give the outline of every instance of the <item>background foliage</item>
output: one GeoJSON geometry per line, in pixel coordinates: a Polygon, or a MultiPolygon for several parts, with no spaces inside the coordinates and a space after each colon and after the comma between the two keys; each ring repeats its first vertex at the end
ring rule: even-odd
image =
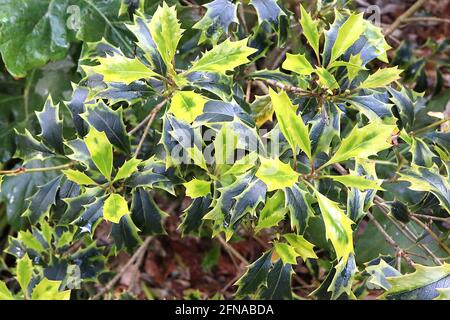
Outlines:
{"type": "Polygon", "coordinates": [[[152,299],[175,298],[198,299],[244,298],[277,299],[448,299],[450,291],[449,242],[449,89],[448,20],[444,18],[450,9],[447,3],[394,1],[286,1],[264,0],[238,1],[49,0],[41,1],[0,0],[0,51],[3,61],[0,77],[0,165],[0,247],[0,299],[152,299]],[[229,163],[223,162],[238,153],[244,158],[229,163]],[[278,150],[263,142],[280,141],[278,150]],[[202,135],[212,129],[214,140],[202,135]]]}

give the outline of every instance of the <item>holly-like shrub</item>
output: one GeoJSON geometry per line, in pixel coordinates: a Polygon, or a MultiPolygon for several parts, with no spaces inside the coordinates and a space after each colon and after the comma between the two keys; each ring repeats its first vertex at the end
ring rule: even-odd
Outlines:
{"type": "MultiPolygon", "coordinates": [[[[300,21],[273,0],[253,0],[244,6],[227,0],[216,0],[196,8],[198,17],[185,6],[156,5],[151,16],[138,7],[128,8],[133,20],[119,23],[133,43],[129,45],[121,36],[115,44],[85,40],[79,61],[80,82],[73,87],[73,95],[66,103],[54,103],[50,96],[36,116],[41,129],[22,128],[16,129],[16,167],[0,171],[8,224],[17,231],[10,235],[6,252],[18,258],[13,283],[0,282],[0,298],[65,299],[102,298],[117,282],[107,272],[107,260],[122,251],[132,254],[131,264],[142,256],[153,237],[165,238],[167,216],[179,217],[177,228],[183,237],[215,238],[236,259],[249,263],[243,275],[236,274],[234,298],[295,299],[304,292],[295,288],[306,283],[313,299],[363,298],[369,291],[388,299],[449,298],[448,229],[450,206],[448,129],[442,126],[448,119],[432,120],[425,97],[402,85],[400,69],[389,66],[386,43],[382,30],[358,14],[340,6],[309,12],[300,6],[300,21]],[[231,244],[243,237],[257,238],[266,248],[260,257],[248,262],[231,244]],[[190,199],[183,212],[173,209],[190,199]],[[98,237],[99,225],[107,236],[98,237]],[[27,199],[18,203],[18,196],[27,199]]],[[[25,72],[29,66],[8,64],[8,50],[2,51],[10,72],[25,72]]]]}

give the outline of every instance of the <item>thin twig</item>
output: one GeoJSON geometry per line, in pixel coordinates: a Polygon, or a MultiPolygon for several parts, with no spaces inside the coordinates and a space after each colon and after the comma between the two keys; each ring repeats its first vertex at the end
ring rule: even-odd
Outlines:
{"type": "Polygon", "coordinates": [[[409,18],[405,19],[404,23],[421,22],[428,22],[445,23],[449,23],[450,25],[450,19],[441,18],[437,17],[411,17],[413,18],[409,18]]]}
{"type": "Polygon", "coordinates": [[[165,100],[160,103],[153,109],[152,110],[149,116],[151,116],[149,118],[146,126],[140,140],[135,152],[135,157],[137,157],[142,147],[151,126],[157,114],[164,105],[166,102],[166,100],[165,100]]]}
{"type": "Polygon", "coordinates": [[[421,6],[428,0],[419,0],[401,15],[387,28],[385,32],[385,36],[387,36],[391,34],[407,19],[411,16],[418,10],[422,7],[421,6]]]}
{"type": "Polygon", "coordinates": [[[102,297],[105,293],[111,290],[115,284],[119,281],[122,276],[130,266],[134,264],[142,255],[146,250],[151,240],[151,237],[147,237],[138,249],[127,262],[117,274],[95,295],[89,300],[97,300],[102,297]]]}
{"type": "Polygon", "coordinates": [[[277,87],[285,91],[294,93],[298,95],[311,97],[312,96],[321,96],[317,93],[316,93],[302,89],[301,88],[289,85],[286,85],[271,79],[264,79],[263,81],[270,85],[277,87]]]}
{"type": "Polygon", "coordinates": [[[400,248],[400,247],[384,229],[382,226],[369,211],[368,213],[367,211],[367,215],[377,229],[383,236],[388,243],[394,248],[399,256],[399,257],[403,257],[407,263],[411,266],[413,266],[413,262],[403,249],[400,248]]]}
{"type": "Polygon", "coordinates": [[[450,222],[450,217],[445,218],[441,217],[438,217],[426,215],[414,213],[411,213],[411,215],[419,218],[431,220],[446,222],[450,222]]]}
{"type": "Polygon", "coordinates": [[[220,243],[224,248],[227,252],[235,256],[235,257],[246,265],[249,265],[249,261],[245,258],[235,249],[220,236],[217,236],[217,238],[220,243]]]}
{"type": "Polygon", "coordinates": [[[411,219],[421,226],[437,243],[446,253],[450,255],[450,249],[427,225],[414,216],[411,216],[411,219]]]}

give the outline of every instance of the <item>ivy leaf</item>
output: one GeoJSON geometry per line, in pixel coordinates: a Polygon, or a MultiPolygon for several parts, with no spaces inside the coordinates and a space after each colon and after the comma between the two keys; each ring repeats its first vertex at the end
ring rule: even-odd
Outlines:
{"type": "Polygon", "coordinates": [[[114,178],[113,182],[120,180],[129,178],[132,174],[136,172],[138,167],[141,163],[141,160],[134,158],[130,158],[132,159],[127,160],[119,169],[117,173],[114,178]]]}
{"type": "Polygon", "coordinates": [[[300,23],[302,27],[304,36],[305,36],[308,41],[309,44],[313,49],[317,56],[319,55],[319,45],[320,35],[318,31],[317,22],[318,21],[314,21],[307,11],[304,9],[302,5],[300,5],[301,15],[300,23]]]}
{"type": "Polygon", "coordinates": [[[247,270],[241,278],[234,284],[238,286],[236,297],[244,297],[248,295],[253,294],[257,291],[259,287],[266,285],[269,271],[272,265],[272,250],[266,252],[259,258],[247,267],[247,270]]]}
{"type": "Polygon", "coordinates": [[[201,35],[199,41],[201,43],[205,41],[206,39],[210,39],[213,44],[216,44],[223,35],[228,33],[230,23],[238,23],[237,15],[236,14],[237,10],[237,6],[228,0],[215,0],[203,6],[207,8],[207,11],[203,18],[194,25],[193,28],[201,30],[201,35]]]}
{"type": "Polygon", "coordinates": [[[32,278],[33,271],[33,267],[31,259],[28,256],[28,254],[25,254],[22,258],[17,261],[16,272],[17,281],[18,281],[23,293],[27,296],[28,294],[28,287],[32,278]]]}
{"type": "Polygon", "coordinates": [[[211,72],[215,72],[223,74],[228,70],[232,70],[240,65],[245,64],[249,61],[247,57],[257,51],[256,49],[247,46],[248,39],[232,42],[228,39],[204,53],[202,57],[192,65],[188,72],[191,73],[196,71],[211,72]]]}
{"type": "Polygon", "coordinates": [[[331,52],[331,57],[330,64],[336,60],[348,50],[358,39],[365,30],[365,25],[363,22],[363,14],[362,13],[358,14],[351,14],[339,29],[331,52]]]}
{"type": "Polygon", "coordinates": [[[406,181],[410,183],[409,189],[417,191],[430,192],[434,194],[439,200],[441,206],[450,214],[450,186],[448,178],[444,177],[439,173],[439,169],[435,166],[429,169],[424,167],[414,166],[412,168],[404,173],[401,173],[399,179],[401,181],[406,181]]]}
{"type": "Polygon", "coordinates": [[[197,179],[192,179],[192,180],[183,184],[186,189],[186,196],[187,196],[194,199],[194,198],[203,197],[209,194],[210,194],[210,192],[211,182],[197,179]]]}
{"type": "Polygon", "coordinates": [[[114,111],[102,102],[95,105],[87,105],[87,110],[82,116],[89,124],[97,130],[105,133],[111,143],[118,148],[128,154],[130,153],[130,141],[123,122],[123,116],[122,109],[120,108],[114,111]]]}
{"type": "Polygon", "coordinates": [[[168,69],[174,72],[172,63],[176,53],[177,47],[182,35],[183,31],[180,26],[181,26],[177,18],[176,7],[170,7],[163,1],[163,5],[159,7],[154,14],[150,22],[149,27],[152,37],[165,64],[168,69]]]}
{"type": "Polygon", "coordinates": [[[283,91],[277,95],[271,88],[269,92],[272,101],[273,107],[277,116],[278,123],[281,131],[291,147],[294,153],[296,152],[296,148],[297,146],[307,154],[308,158],[311,158],[311,143],[309,139],[308,129],[301,117],[296,115],[295,109],[286,92],[283,91]]]}
{"type": "Polygon", "coordinates": [[[354,252],[353,243],[353,235],[352,226],[353,222],[338,205],[339,204],[329,199],[314,189],[314,193],[317,199],[326,229],[326,238],[331,241],[336,253],[337,258],[339,261],[342,257],[346,262],[350,254],[354,252]]]}
{"type": "Polygon", "coordinates": [[[84,141],[93,161],[98,169],[108,180],[110,179],[113,165],[113,155],[112,146],[104,132],[97,131],[94,127],[91,127],[88,133],[84,139],[84,141]]]}
{"type": "Polygon", "coordinates": [[[57,281],[46,279],[48,278],[43,278],[34,288],[32,294],[32,300],[70,300],[71,291],[69,290],[59,292],[59,288],[61,285],[61,281],[57,281]]]}
{"type": "Polygon", "coordinates": [[[53,104],[52,99],[48,98],[46,102],[42,111],[36,113],[38,119],[42,130],[40,135],[45,143],[51,147],[60,154],[64,154],[63,141],[62,124],[62,120],[59,119],[59,109],[58,105],[53,104]]]}
{"type": "Polygon", "coordinates": [[[200,235],[200,229],[203,223],[203,218],[209,210],[212,201],[211,197],[208,195],[204,197],[195,198],[191,204],[184,212],[182,217],[182,221],[179,227],[182,231],[182,235],[185,236],[189,234],[194,235],[200,235]]]}
{"type": "Polygon", "coordinates": [[[102,57],[97,58],[99,65],[93,66],[83,66],[83,69],[89,74],[97,73],[103,76],[103,81],[108,82],[122,82],[129,84],[136,80],[152,78],[158,77],[159,75],[150,69],[137,58],[128,58],[120,54],[116,54],[112,56],[102,57]]]}
{"type": "Polygon", "coordinates": [[[103,212],[103,215],[105,219],[114,223],[118,224],[122,217],[123,216],[129,214],[129,211],[127,202],[121,195],[117,194],[112,194],[105,200],[103,212]]]}
{"type": "Polygon", "coordinates": [[[205,104],[207,100],[203,96],[192,91],[177,91],[172,98],[171,104],[169,110],[177,119],[182,120],[188,123],[192,123],[197,117],[197,116],[201,115],[205,104]]]}
{"type": "Polygon", "coordinates": [[[273,244],[275,251],[280,258],[283,262],[285,264],[297,264],[297,257],[301,255],[299,254],[293,247],[288,244],[279,242],[274,242],[273,244]]]}
{"type": "Polygon", "coordinates": [[[278,225],[279,222],[284,219],[286,214],[287,210],[284,205],[284,196],[283,192],[279,189],[272,197],[267,199],[264,207],[261,211],[259,215],[258,223],[255,229],[256,233],[265,228],[269,228],[278,225]]]}
{"type": "Polygon", "coordinates": [[[284,163],[278,159],[267,159],[263,157],[260,157],[261,164],[255,176],[262,180],[266,184],[268,192],[275,190],[291,187],[298,181],[299,174],[291,168],[289,164],[284,163]]]}
{"type": "Polygon", "coordinates": [[[67,169],[69,170],[64,170],[62,171],[67,178],[72,181],[78,184],[83,185],[94,185],[98,184],[83,172],[71,169],[67,169]]]}
{"type": "Polygon", "coordinates": [[[291,233],[287,234],[282,235],[287,241],[294,249],[297,254],[305,261],[309,258],[315,259],[319,259],[318,258],[313,249],[314,245],[305,239],[303,236],[291,233]]]}
{"type": "Polygon", "coordinates": [[[397,80],[400,79],[400,75],[403,70],[398,70],[398,67],[394,67],[390,68],[378,69],[375,73],[369,75],[367,79],[360,84],[359,88],[364,89],[377,88],[384,87],[397,80]]]}
{"type": "Polygon", "coordinates": [[[0,28],[0,51],[6,66],[9,72],[16,77],[24,77],[28,70],[39,67],[51,60],[58,60],[64,58],[69,48],[69,42],[66,27],[66,12],[69,0],[50,1],[6,0],[2,2],[2,9],[0,13],[0,21],[2,21],[0,28]]]}
{"type": "Polygon", "coordinates": [[[391,148],[390,137],[396,127],[395,125],[389,125],[383,124],[379,119],[361,128],[355,127],[346,138],[344,138],[336,152],[326,164],[327,165],[344,161],[353,158],[366,158],[390,147],[391,148]]]}
{"type": "Polygon", "coordinates": [[[391,286],[382,297],[382,298],[390,300],[431,300],[439,296],[440,292],[436,289],[448,289],[450,286],[450,264],[445,263],[441,266],[431,267],[415,264],[415,272],[409,274],[391,277],[387,277],[387,280],[391,286]]]}
{"type": "Polygon", "coordinates": [[[288,300],[292,299],[292,295],[291,280],[293,272],[292,268],[290,264],[283,264],[281,260],[278,260],[273,267],[269,273],[267,277],[267,287],[262,290],[261,295],[261,299],[274,300],[288,300]]]}
{"type": "Polygon", "coordinates": [[[306,197],[306,191],[299,188],[298,183],[293,186],[285,189],[285,204],[288,209],[290,214],[291,228],[296,230],[298,233],[303,234],[308,224],[308,221],[311,216],[313,216],[313,212],[310,204],[306,197]]]}
{"type": "Polygon", "coordinates": [[[353,188],[357,188],[361,190],[373,189],[376,190],[384,190],[376,181],[367,179],[361,176],[358,176],[351,174],[347,175],[335,176],[326,175],[321,177],[325,178],[334,179],[333,180],[341,183],[350,188],[353,187],[353,188]]]}
{"type": "Polygon", "coordinates": [[[351,253],[347,260],[343,259],[336,265],[335,269],[335,273],[331,283],[328,289],[328,292],[331,292],[331,299],[338,299],[344,292],[348,296],[352,296],[352,288],[353,280],[355,275],[358,270],[356,264],[353,253],[352,255],[351,253]]]}
{"type": "Polygon", "coordinates": [[[286,70],[292,71],[300,75],[309,75],[315,71],[315,70],[306,57],[305,54],[293,54],[287,53],[286,56],[286,60],[282,63],[282,68],[286,70]]]}
{"type": "Polygon", "coordinates": [[[57,192],[60,186],[62,175],[60,175],[52,180],[46,184],[42,186],[38,187],[38,191],[34,194],[32,198],[28,208],[23,215],[28,218],[33,225],[37,223],[49,210],[52,204],[54,204],[57,192]]]}
{"type": "Polygon", "coordinates": [[[136,188],[133,194],[131,209],[131,217],[135,225],[140,229],[143,234],[148,235],[155,235],[166,234],[163,225],[163,219],[167,214],[160,210],[149,193],[142,188],[136,188]]]}

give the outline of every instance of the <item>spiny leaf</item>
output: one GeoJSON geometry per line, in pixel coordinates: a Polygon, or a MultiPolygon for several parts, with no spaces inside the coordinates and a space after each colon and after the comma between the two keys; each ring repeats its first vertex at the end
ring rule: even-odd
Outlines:
{"type": "Polygon", "coordinates": [[[313,249],[314,245],[305,239],[303,236],[291,233],[287,234],[282,235],[294,249],[299,256],[305,261],[309,258],[315,259],[319,259],[318,258],[313,249]]]}
{"type": "Polygon", "coordinates": [[[122,179],[126,179],[130,177],[131,175],[137,171],[137,167],[141,164],[141,160],[134,158],[130,158],[132,159],[127,160],[119,169],[116,175],[115,176],[113,181],[117,181],[122,179]]]}
{"type": "Polygon", "coordinates": [[[17,261],[16,272],[17,281],[18,281],[23,293],[24,293],[26,297],[28,294],[28,287],[32,278],[33,271],[33,267],[31,259],[28,256],[28,254],[25,254],[22,258],[17,261]]]}
{"type": "Polygon", "coordinates": [[[365,30],[365,25],[363,22],[363,13],[358,14],[351,14],[339,29],[337,36],[332,49],[331,55],[331,59],[330,63],[334,62],[337,59],[349,49],[358,39],[365,30]]]}
{"type": "Polygon", "coordinates": [[[372,122],[366,126],[360,128],[355,127],[347,137],[342,140],[341,144],[336,152],[326,164],[327,165],[344,161],[353,158],[366,158],[390,147],[391,148],[390,137],[396,127],[395,125],[386,125],[379,120],[372,122]]]}
{"type": "Polygon", "coordinates": [[[38,191],[33,196],[27,210],[23,215],[29,218],[29,219],[32,224],[36,224],[45,214],[49,212],[51,205],[54,204],[57,192],[60,186],[62,175],[60,175],[44,185],[39,187],[38,191]]]}
{"type": "Polygon", "coordinates": [[[300,5],[301,15],[300,23],[302,27],[303,31],[303,33],[308,41],[309,44],[313,49],[317,56],[319,55],[319,45],[320,35],[318,31],[317,23],[318,22],[313,20],[309,13],[306,11],[302,5],[300,5]]]}
{"type": "Polygon", "coordinates": [[[410,183],[409,189],[418,191],[429,192],[433,193],[439,200],[442,207],[450,214],[450,186],[448,178],[444,177],[439,173],[439,169],[435,166],[428,168],[416,166],[414,165],[411,169],[405,172],[400,174],[399,180],[406,181],[410,183]]]}
{"type": "Polygon", "coordinates": [[[281,260],[278,260],[273,267],[269,273],[267,277],[267,287],[262,290],[261,295],[261,299],[276,300],[288,300],[292,299],[292,295],[291,280],[293,272],[291,264],[283,264],[281,260]]]}
{"type": "Polygon", "coordinates": [[[266,252],[259,258],[247,267],[247,270],[244,274],[236,283],[238,287],[236,294],[237,297],[244,297],[248,295],[256,293],[259,287],[267,284],[267,277],[272,264],[271,260],[272,256],[272,250],[266,252]]]}
{"type": "Polygon", "coordinates": [[[314,215],[309,200],[306,199],[307,192],[299,188],[298,184],[296,184],[292,187],[284,189],[285,193],[285,204],[288,209],[290,214],[290,218],[291,228],[295,230],[298,234],[303,234],[308,224],[309,218],[314,215]]]}
{"type": "Polygon", "coordinates": [[[71,291],[69,290],[59,292],[59,288],[61,285],[61,281],[57,281],[51,280],[44,278],[34,287],[32,294],[32,300],[70,300],[71,291]]]}
{"type": "Polygon", "coordinates": [[[283,262],[285,264],[297,264],[296,258],[301,255],[294,249],[295,248],[288,244],[279,242],[275,242],[273,243],[274,249],[275,251],[280,258],[283,262]]]}
{"type": "Polygon", "coordinates": [[[309,139],[308,129],[301,117],[296,115],[295,109],[286,92],[283,91],[277,95],[271,88],[269,92],[273,105],[281,131],[291,147],[294,153],[296,152],[296,148],[297,146],[306,153],[306,154],[311,159],[311,143],[309,139]]]}
{"type": "Polygon", "coordinates": [[[59,153],[64,155],[63,140],[63,133],[62,120],[59,119],[59,108],[58,104],[53,104],[52,99],[49,97],[46,102],[42,111],[36,113],[38,119],[41,127],[41,133],[40,135],[45,143],[59,153]]]}
{"type": "Polygon", "coordinates": [[[347,260],[350,254],[354,252],[353,243],[353,233],[351,225],[353,224],[352,220],[348,218],[344,211],[340,208],[336,202],[332,201],[314,189],[314,193],[316,196],[325,225],[326,231],[326,238],[330,240],[335,250],[338,261],[341,257],[345,261],[347,260]]]}
{"type": "Polygon", "coordinates": [[[152,37],[165,64],[168,70],[174,71],[173,60],[175,56],[178,44],[181,38],[183,31],[180,27],[181,25],[177,19],[176,8],[175,6],[169,7],[164,1],[162,6],[158,7],[152,18],[149,26],[152,37]]]}
{"type": "Polygon", "coordinates": [[[322,67],[318,67],[315,69],[315,73],[319,76],[318,82],[321,87],[331,90],[338,88],[339,88],[339,84],[337,82],[335,78],[329,71],[322,67]]]}
{"type": "Polygon", "coordinates": [[[332,293],[331,298],[333,300],[338,299],[344,292],[348,296],[352,296],[352,288],[353,280],[355,275],[358,270],[356,264],[353,253],[346,259],[348,260],[342,259],[335,267],[335,273],[331,283],[328,289],[328,291],[332,293]]]}
{"type": "Polygon", "coordinates": [[[125,153],[129,154],[131,148],[128,134],[127,134],[123,120],[122,107],[114,111],[102,102],[100,102],[95,105],[87,105],[86,112],[82,116],[89,124],[97,130],[105,133],[111,143],[125,153]]]}
{"type": "Polygon", "coordinates": [[[95,164],[97,168],[108,180],[110,179],[113,165],[113,155],[112,146],[104,132],[97,131],[94,127],[91,127],[88,133],[84,139],[86,146],[89,151],[92,160],[95,164]]]}
{"type": "Polygon", "coordinates": [[[172,98],[171,104],[168,112],[174,113],[175,117],[188,123],[192,123],[197,117],[202,114],[203,108],[207,100],[203,96],[192,91],[177,91],[172,98]]]}
{"type": "Polygon", "coordinates": [[[371,189],[378,190],[384,190],[377,182],[373,180],[369,180],[361,176],[358,176],[351,174],[347,175],[335,176],[326,175],[321,177],[326,178],[328,178],[341,183],[348,187],[352,187],[357,188],[361,190],[371,189]]]}
{"type": "Polygon", "coordinates": [[[238,21],[236,13],[237,11],[237,5],[228,0],[215,0],[203,6],[207,8],[206,13],[201,20],[196,23],[193,27],[194,28],[201,30],[200,43],[204,42],[206,39],[210,39],[212,43],[216,44],[222,35],[227,34],[231,23],[237,23],[238,21]]]}
{"type": "Polygon", "coordinates": [[[190,181],[183,184],[186,189],[186,196],[187,196],[194,199],[194,198],[203,197],[209,194],[210,192],[211,182],[197,179],[196,180],[195,178],[190,181]]]}
{"type": "Polygon", "coordinates": [[[165,234],[165,231],[163,225],[164,218],[168,215],[161,210],[160,210],[148,191],[147,191],[142,188],[136,188],[133,194],[131,209],[131,217],[135,225],[140,229],[142,233],[148,235],[152,235],[165,234]]]}
{"type": "Polygon", "coordinates": [[[397,80],[400,79],[400,75],[402,72],[402,70],[398,70],[398,67],[394,67],[390,68],[378,69],[375,73],[369,75],[367,79],[360,84],[359,88],[364,89],[377,88],[384,87],[397,80]]]}
{"type": "Polygon", "coordinates": [[[67,169],[69,170],[64,170],[62,171],[68,179],[81,185],[94,185],[98,184],[83,172],[71,169],[67,169]]]}
{"type": "Polygon", "coordinates": [[[118,54],[111,56],[96,58],[100,64],[95,66],[83,66],[83,68],[88,74],[96,73],[102,75],[105,82],[122,82],[128,84],[137,80],[158,77],[159,75],[153,71],[139,60],[138,58],[128,58],[118,54]]]}
{"type": "Polygon", "coordinates": [[[430,300],[438,297],[440,293],[436,289],[440,288],[445,289],[450,288],[450,264],[444,263],[443,265],[434,267],[424,266],[416,264],[415,267],[415,272],[409,274],[391,277],[388,277],[387,280],[391,286],[382,297],[382,298],[390,300],[430,300]]]}
{"type": "Polygon", "coordinates": [[[284,205],[284,196],[283,192],[279,189],[272,197],[267,199],[264,207],[261,211],[259,215],[258,223],[255,229],[256,233],[265,228],[269,228],[278,225],[279,222],[284,219],[286,214],[287,210],[284,205]]]}
{"type": "Polygon", "coordinates": [[[237,67],[248,62],[247,57],[257,51],[256,49],[248,47],[247,46],[248,39],[232,42],[228,39],[218,45],[213,47],[210,51],[205,52],[201,58],[193,64],[193,65],[189,70],[189,74],[195,71],[214,72],[224,74],[227,70],[232,70],[237,67]]]}
{"type": "Polygon", "coordinates": [[[104,204],[103,215],[105,219],[112,222],[117,224],[121,220],[122,216],[129,214],[129,211],[127,202],[121,195],[117,194],[111,194],[106,200],[104,204]]]}
{"type": "Polygon", "coordinates": [[[5,283],[2,281],[0,281],[0,300],[14,300],[14,297],[7,287],[5,283]]]}
{"type": "Polygon", "coordinates": [[[314,72],[314,68],[313,67],[307,59],[305,55],[306,54],[293,54],[287,53],[286,56],[286,60],[282,63],[282,68],[296,73],[302,75],[309,75],[314,72]]]}
{"type": "Polygon", "coordinates": [[[182,236],[190,234],[199,236],[200,232],[200,229],[204,221],[203,218],[209,210],[212,201],[211,197],[208,195],[204,197],[195,198],[191,204],[184,212],[182,217],[182,221],[178,228],[182,230],[182,236]]]}
{"type": "Polygon", "coordinates": [[[289,164],[284,163],[278,159],[267,159],[263,157],[260,157],[261,164],[256,174],[257,177],[263,181],[266,185],[268,191],[271,191],[288,187],[292,187],[298,180],[299,174],[293,170],[289,164]]]}
{"type": "Polygon", "coordinates": [[[130,215],[126,214],[121,218],[119,223],[113,223],[111,231],[111,234],[114,240],[114,243],[118,250],[125,249],[128,253],[132,253],[138,245],[142,243],[142,241],[138,234],[138,229],[132,220],[130,215]]]}

